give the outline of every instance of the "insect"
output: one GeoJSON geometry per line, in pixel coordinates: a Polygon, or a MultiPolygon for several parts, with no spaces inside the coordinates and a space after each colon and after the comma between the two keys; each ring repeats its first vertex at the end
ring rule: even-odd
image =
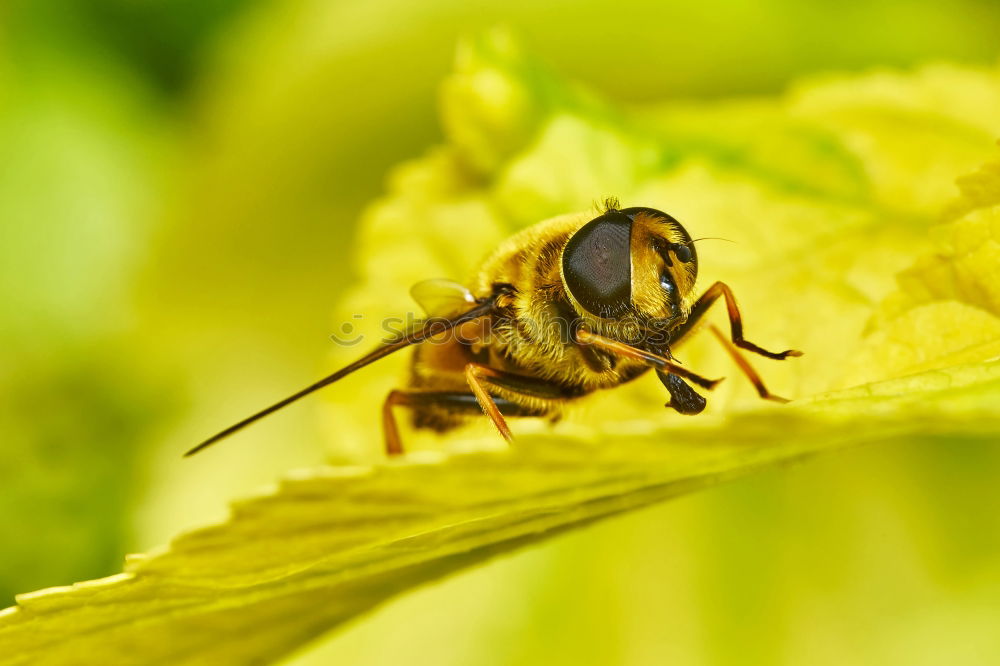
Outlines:
{"type": "Polygon", "coordinates": [[[408,386],[388,394],[382,412],[386,452],[391,455],[403,452],[394,408],[410,408],[414,426],[446,432],[476,413],[485,413],[505,440],[512,440],[508,417],[560,417],[565,405],[590,393],[624,384],[653,369],[671,397],[666,406],[682,414],[700,414],[707,402],[691,385],[710,390],[720,381],[704,378],[676,362],[670,350],[689,335],[711,306],[723,297],[730,321],[730,337],[713,326],[709,327],[763,399],[786,402],[769,391],[737,348],[777,360],[802,354],[797,350],[770,352],[744,339],[741,313],[730,287],[717,281],[695,299],[698,261],[693,239],[677,220],[666,213],[647,207],[620,208],[616,200],[608,200],[599,216],[565,215],[533,225],[503,242],[482,265],[470,288],[440,279],[418,283],[411,292],[431,316],[351,364],[205,440],[184,455],[197,452],[297,400],[405,347],[415,346],[408,386]]]}

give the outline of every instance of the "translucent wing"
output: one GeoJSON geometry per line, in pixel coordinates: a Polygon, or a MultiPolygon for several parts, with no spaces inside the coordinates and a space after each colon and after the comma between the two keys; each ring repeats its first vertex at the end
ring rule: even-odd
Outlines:
{"type": "Polygon", "coordinates": [[[417,283],[411,287],[410,293],[412,297],[424,311],[427,316],[436,318],[449,317],[467,311],[473,306],[477,304],[476,298],[468,288],[456,282],[445,279],[429,279],[417,283]]]}

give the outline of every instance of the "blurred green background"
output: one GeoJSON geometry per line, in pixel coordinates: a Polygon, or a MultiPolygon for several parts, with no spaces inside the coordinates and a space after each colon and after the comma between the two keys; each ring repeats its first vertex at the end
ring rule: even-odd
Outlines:
{"type": "MultiPolygon", "coordinates": [[[[388,168],[441,140],[435,99],[460,37],[503,23],[554,69],[616,101],[629,102],[775,93],[804,73],[947,61],[992,64],[999,55],[1000,10],[992,0],[835,2],[579,3],[342,2],[317,0],[8,0],[0,8],[0,607],[13,602],[14,593],[117,573],[124,553],[160,545],[178,530],[222,517],[226,502],[290,469],[322,462],[335,446],[319,435],[318,400],[290,411],[215,456],[182,462],[179,453],[211,431],[325,370],[331,309],[352,275],[350,254],[354,224],[364,205],[380,194],[388,168]]],[[[947,452],[916,442],[904,447],[861,450],[762,476],[588,529],[412,594],[295,659],[296,663],[426,664],[892,663],[993,663],[1000,658],[1000,569],[994,470],[1000,468],[1000,452],[957,444],[947,452]]]]}

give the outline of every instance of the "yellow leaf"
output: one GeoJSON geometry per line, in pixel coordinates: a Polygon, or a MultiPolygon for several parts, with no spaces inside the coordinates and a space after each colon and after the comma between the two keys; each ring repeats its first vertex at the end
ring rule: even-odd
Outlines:
{"type": "Polygon", "coordinates": [[[123,575],[19,596],[19,606],[0,613],[0,664],[73,664],[82,662],[165,664],[235,664],[270,661],[409,588],[575,526],[719,483],[764,467],[859,443],[896,441],[913,435],[992,440],[1000,429],[1000,417],[994,407],[1000,399],[1000,362],[949,369],[830,395],[788,410],[732,416],[716,427],[677,429],[639,435],[618,434],[614,440],[525,437],[510,451],[474,452],[449,456],[429,455],[378,467],[313,469],[290,477],[265,495],[237,503],[228,523],[179,536],[164,553],[131,559],[123,575]]]}
{"type": "Polygon", "coordinates": [[[857,383],[878,378],[903,375],[955,364],[997,358],[1000,354],[1000,163],[990,162],[973,174],[956,180],[963,195],[947,207],[945,217],[952,220],[931,230],[932,250],[898,275],[899,289],[888,296],[852,364],[854,370],[846,383],[857,383]]]}

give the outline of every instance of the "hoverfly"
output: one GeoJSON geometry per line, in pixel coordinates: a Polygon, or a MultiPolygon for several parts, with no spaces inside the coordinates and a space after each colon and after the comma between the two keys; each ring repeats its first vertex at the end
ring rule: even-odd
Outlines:
{"type": "Polygon", "coordinates": [[[421,282],[411,292],[432,316],[349,365],[207,439],[184,454],[191,455],[303,397],[405,347],[415,346],[408,387],[389,392],[382,410],[386,453],[403,453],[394,411],[397,406],[411,409],[414,426],[444,432],[462,423],[471,414],[484,413],[507,442],[512,439],[507,417],[546,417],[557,420],[566,402],[633,380],[652,368],[670,396],[667,406],[682,414],[700,414],[707,402],[690,384],[710,391],[720,380],[707,379],[676,363],[670,348],[685,338],[719,297],[725,298],[730,324],[730,337],[710,327],[763,399],[786,401],[770,392],[737,348],[778,360],[801,355],[796,349],[772,353],[744,339],[741,314],[732,291],[724,282],[716,282],[697,298],[693,297],[698,264],[694,241],[677,220],[661,211],[646,207],[620,208],[616,200],[608,200],[600,216],[567,215],[540,222],[509,238],[483,263],[470,288],[440,279],[421,282]]]}

